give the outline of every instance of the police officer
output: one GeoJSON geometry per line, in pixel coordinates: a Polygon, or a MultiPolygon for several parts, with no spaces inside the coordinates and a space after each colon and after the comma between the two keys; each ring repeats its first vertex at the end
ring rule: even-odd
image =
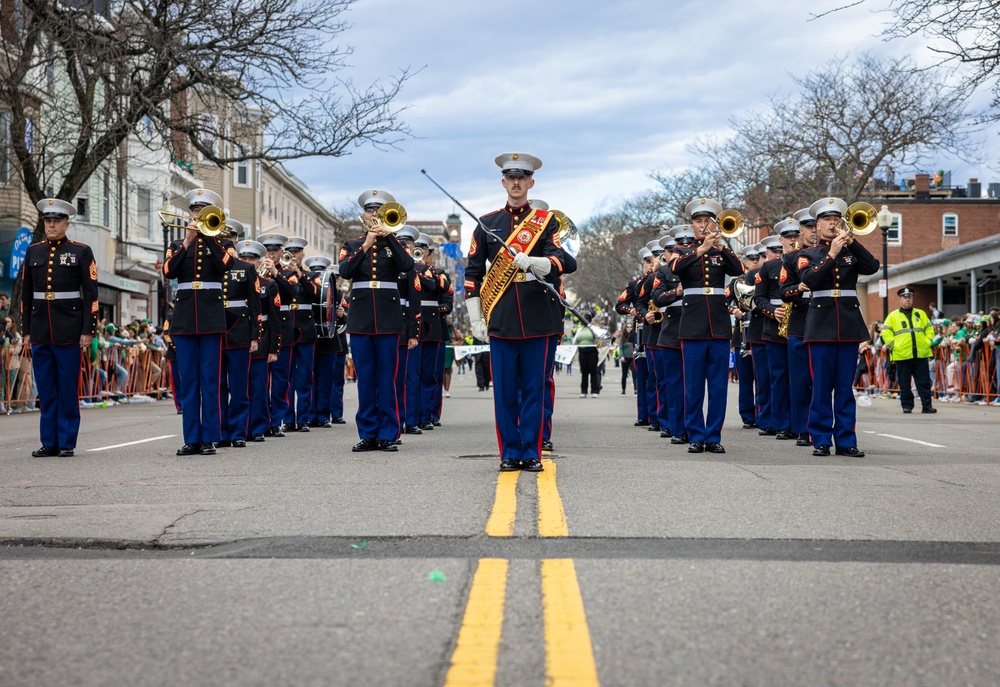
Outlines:
{"type": "Polygon", "coordinates": [[[630,280],[616,302],[615,309],[617,313],[632,316],[635,336],[634,378],[636,383],[637,407],[637,419],[633,425],[638,427],[650,425],[653,413],[650,405],[647,387],[648,365],[644,344],[645,337],[642,333],[646,321],[638,316],[638,292],[641,283],[654,268],[652,252],[644,246],[637,252],[640,263],[640,275],[630,280]]]}
{"type": "Polygon", "coordinates": [[[934,327],[927,314],[923,310],[913,307],[914,291],[906,285],[897,291],[900,301],[900,307],[890,313],[883,324],[882,333],[883,342],[890,350],[891,361],[895,363],[900,392],[899,396],[903,413],[908,414],[912,412],[914,405],[914,397],[911,385],[911,378],[915,382],[922,406],[922,413],[929,414],[938,412],[931,405],[931,386],[928,361],[932,354],[931,342],[934,337],[934,327]]]}
{"type": "Polygon", "coordinates": [[[341,250],[339,271],[343,278],[352,280],[347,326],[354,363],[357,371],[359,407],[356,419],[361,441],[351,449],[356,452],[377,450],[397,451],[395,442],[399,435],[399,422],[394,374],[398,361],[398,340],[405,327],[397,282],[398,274],[413,269],[413,260],[393,234],[380,224],[376,213],[384,203],[396,201],[387,191],[372,189],[361,194],[358,201],[364,210],[365,236],[345,242],[341,250]]]}
{"type": "Polygon", "coordinates": [[[752,295],[748,304],[745,294],[741,301],[740,294],[753,293],[756,273],[763,263],[763,247],[755,244],[743,247],[741,260],[745,270],[744,275],[736,277],[732,280],[727,288],[727,296],[731,312],[737,320],[733,340],[738,351],[735,362],[738,370],[738,409],[745,430],[757,427],[757,411],[755,391],[755,370],[751,349],[749,329],[752,321],[752,295]],[[744,312],[743,307],[751,305],[749,310],[744,312]]]}
{"type": "Polygon", "coordinates": [[[665,395],[666,425],[662,424],[661,437],[669,437],[672,444],[687,444],[689,440],[684,428],[683,367],[679,330],[682,301],[682,289],[679,278],[670,269],[670,261],[677,245],[675,236],[686,230],[686,237],[693,241],[694,235],[689,228],[680,225],[671,229],[671,234],[659,240],[667,260],[656,268],[652,292],[653,303],[664,314],[657,343],[660,348],[665,395]]]}
{"type": "MultiPolygon", "coordinates": [[[[221,437],[220,398],[220,365],[223,337],[227,329],[222,283],[232,259],[216,237],[201,234],[193,219],[184,239],[173,241],[167,249],[163,266],[165,277],[178,280],[171,330],[180,374],[184,445],[178,450],[177,455],[216,454],[215,444],[221,437]]],[[[216,193],[205,189],[194,189],[184,196],[194,217],[204,207],[211,205],[220,206],[222,201],[216,193]]]]}
{"type": "Polygon", "coordinates": [[[723,207],[713,199],[701,198],[690,202],[685,209],[699,245],[674,257],[671,269],[680,279],[684,292],[679,336],[683,350],[686,413],[685,426],[691,442],[687,451],[694,453],[725,453],[720,437],[726,409],[729,350],[732,326],[725,296],[725,275],[740,275],[743,270],[740,261],[723,241],[715,220],[723,207]],[[702,413],[707,384],[708,390],[708,413],[702,413]]]}
{"type": "Polygon", "coordinates": [[[838,456],[862,457],[866,454],[857,447],[856,426],[856,406],[852,385],[857,358],[858,344],[869,337],[857,296],[856,287],[858,276],[875,274],[881,265],[863,245],[842,227],[848,204],[840,198],[824,198],[810,205],[810,214],[818,219],[819,244],[798,256],[799,290],[812,290],[804,337],[809,346],[814,375],[808,425],[816,456],[830,456],[831,443],[835,443],[838,456]]]}
{"type": "Polygon", "coordinates": [[[525,470],[535,472],[543,470],[541,451],[545,363],[555,332],[548,289],[535,281],[562,269],[556,222],[551,212],[531,209],[527,196],[534,183],[533,174],[543,164],[537,157],[522,153],[504,153],[494,160],[500,168],[507,199],[503,208],[480,218],[481,223],[494,234],[487,234],[482,225],[475,228],[469,252],[465,283],[471,331],[475,339],[490,340],[495,413],[502,471],[525,470]],[[512,259],[499,254],[507,252],[501,242],[516,252],[512,259]]]}
{"type": "Polygon", "coordinates": [[[781,276],[782,284],[782,299],[792,310],[788,323],[788,354],[790,415],[791,431],[796,437],[796,445],[807,447],[812,445],[807,426],[808,409],[812,393],[812,374],[807,346],[803,340],[811,292],[799,290],[797,263],[799,253],[816,245],[816,219],[809,214],[809,209],[805,208],[793,214],[793,219],[799,223],[800,236],[797,250],[786,250],[782,258],[784,269],[781,276]]]}
{"type": "Polygon", "coordinates": [[[755,276],[755,305],[763,314],[763,336],[771,385],[770,389],[771,407],[771,426],[775,430],[775,439],[788,440],[795,438],[790,428],[789,385],[787,339],[778,331],[787,307],[782,299],[782,278],[785,268],[782,259],[786,245],[789,249],[799,237],[798,223],[789,218],[776,224],[773,229],[780,234],[766,237],[762,242],[766,248],[767,259],[755,276]]]}
{"type": "Polygon", "coordinates": [[[283,424],[288,413],[292,351],[295,335],[291,306],[297,292],[297,286],[289,280],[290,271],[281,269],[281,260],[284,255],[284,245],[289,241],[285,235],[269,233],[259,237],[260,243],[266,247],[267,254],[262,263],[268,271],[268,277],[274,281],[278,291],[280,303],[278,315],[280,346],[276,360],[269,364],[271,384],[270,401],[270,419],[271,425],[266,432],[267,436],[281,438],[285,436],[283,424]]]}
{"type": "MultiPolygon", "coordinates": [[[[416,262],[411,269],[399,272],[396,280],[400,295],[400,303],[403,309],[404,329],[399,335],[398,350],[398,362],[395,374],[395,378],[401,434],[421,435],[419,414],[420,368],[421,347],[420,337],[422,292],[420,279],[417,274],[417,269],[423,269],[426,252],[422,247],[419,253],[421,260],[416,262]]],[[[411,257],[420,233],[413,226],[407,225],[395,233],[397,239],[411,257]]]]}
{"type": "MultiPolygon", "coordinates": [[[[227,331],[223,347],[222,370],[222,389],[220,396],[222,415],[222,437],[218,447],[245,447],[249,422],[250,401],[249,390],[249,375],[252,355],[259,347],[261,308],[260,304],[258,275],[253,265],[237,258],[234,240],[230,238],[220,241],[233,258],[223,280],[223,295],[226,312],[227,331]]],[[[227,227],[233,236],[241,235],[243,228],[242,224],[235,220],[228,220],[227,227]]]]}
{"type": "Polygon", "coordinates": [[[295,337],[292,347],[290,382],[289,408],[285,418],[286,431],[310,432],[307,422],[312,418],[313,368],[317,335],[313,305],[318,302],[319,288],[303,266],[304,250],[309,242],[301,237],[291,237],[284,248],[293,258],[288,270],[283,273],[289,283],[295,285],[295,293],[290,304],[295,337]]]}
{"type": "Polygon", "coordinates": [[[79,382],[83,350],[88,350],[96,332],[98,307],[97,268],[92,249],[84,244],[68,240],[66,236],[71,220],[76,214],[72,203],[48,197],[35,204],[42,218],[46,239],[28,247],[22,269],[21,317],[24,344],[30,346],[40,405],[40,437],[42,446],[31,454],[36,457],[73,457],[80,425],[79,382]]]}
{"type": "MultiPolygon", "coordinates": [[[[258,290],[257,295],[260,305],[259,329],[260,333],[257,348],[251,353],[249,377],[249,394],[250,402],[248,432],[248,440],[252,442],[265,442],[265,435],[271,425],[269,395],[269,365],[277,360],[280,343],[280,299],[277,286],[273,280],[264,276],[258,276],[258,290]]],[[[255,272],[259,270],[267,249],[261,243],[250,240],[243,240],[238,242],[236,250],[239,258],[251,265],[255,272]]]]}
{"type": "MultiPolygon", "coordinates": [[[[331,413],[331,405],[334,385],[333,378],[335,370],[336,354],[340,347],[339,337],[336,336],[335,325],[331,329],[329,324],[322,322],[321,317],[330,317],[334,322],[336,317],[336,308],[339,304],[339,293],[336,289],[337,278],[334,278],[331,287],[337,299],[329,306],[335,309],[332,313],[328,313],[321,308],[318,299],[314,311],[317,333],[315,344],[313,365],[312,398],[309,417],[303,418],[309,428],[332,428],[331,413]]],[[[303,265],[309,271],[303,278],[312,281],[318,295],[322,292],[324,273],[331,268],[332,262],[330,258],[323,256],[313,256],[303,260],[303,265]]]]}
{"type": "MultiPolygon", "coordinates": [[[[419,378],[418,411],[419,428],[424,431],[435,429],[434,416],[438,411],[437,394],[443,381],[443,357],[446,334],[442,304],[447,299],[446,282],[447,277],[431,266],[433,242],[428,235],[420,233],[414,245],[424,251],[424,257],[416,266],[416,272],[420,282],[420,370],[419,378]],[[438,365],[439,357],[442,363],[440,375],[438,365]]],[[[449,305],[447,312],[451,310],[449,305]]]]}

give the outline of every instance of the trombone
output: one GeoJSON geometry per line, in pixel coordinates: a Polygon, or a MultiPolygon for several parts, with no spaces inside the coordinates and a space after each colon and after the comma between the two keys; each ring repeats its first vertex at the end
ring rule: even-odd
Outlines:
{"type": "Polygon", "coordinates": [[[376,212],[376,217],[371,220],[367,220],[362,216],[358,217],[367,231],[376,231],[380,230],[389,233],[394,233],[406,225],[407,214],[405,208],[401,204],[394,202],[389,202],[380,206],[376,212]]]}
{"type": "Polygon", "coordinates": [[[878,227],[877,211],[874,206],[866,202],[859,201],[849,205],[847,213],[847,217],[841,219],[847,230],[848,236],[863,236],[871,233],[878,227]]]}
{"type": "Polygon", "coordinates": [[[734,209],[728,209],[720,213],[715,222],[719,228],[722,236],[727,239],[732,239],[744,232],[745,222],[744,218],[740,212],[734,209]]]}
{"type": "MultiPolygon", "coordinates": [[[[197,231],[205,236],[219,237],[228,235],[226,222],[227,218],[223,210],[217,206],[211,205],[202,208],[194,219],[197,231]]],[[[190,215],[159,210],[158,214],[164,226],[187,230],[192,219],[190,215]],[[176,221],[169,218],[177,218],[183,221],[176,221]]]]}

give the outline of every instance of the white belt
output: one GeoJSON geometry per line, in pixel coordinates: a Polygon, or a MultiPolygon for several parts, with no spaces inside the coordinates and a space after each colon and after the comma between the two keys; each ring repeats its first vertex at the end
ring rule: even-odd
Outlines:
{"type": "Polygon", "coordinates": [[[684,303],[680,300],[677,300],[665,306],[668,308],[677,307],[681,307],[684,303]]]}
{"type": "Polygon", "coordinates": [[[288,305],[281,305],[279,308],[279,310],[283,311],[287,311],[291,310],[291,307],[288,305]]]}
{"type": "Polygon", "coordinates": [[[224,301],[224,307],[229,308],[247,307],[247,300],[232,300],[230,301],[224,301]]]}
{"type": "Polygon", "coordinates": [[[801,297],[804,298],[811,298],[812,296],[812,292],[810,291],[804,291],[806,292],[801,292],[801,297]]]}
{"type": "Polygon", "coordinates": [[[684,287],[684,295],[726,295],[726,291],[724,288],[702,287],[684,287]]]}
{"type": "Polygon", "coordinates": [[[836,298],[843,297],[857,297],[857,290],[848,290],[834,289],[830,290],[812,291],[813,297],[832,297],[836,298]]]}
{"type": "Polygon", "coordinates": [[[33,292],[33,298],[39,300],[53,300],[76,299],[82,299],[81,292],[78,291],[74,292],[33,292]]]}
{"type": "Polygon", "coordinates": [[[194,282],[179,283],[176,288],[178,291],[191,289],[194,290],[204,290],[209,289],[222,290],[222,282],[208,282],[196,281],[194,282]]]}
{"type": "Polygon", "coordinates": [[[352,285],[352,289],[383,289],[398,290],[398,284],[394,281],[367,281],[363,282],[354,282],[352,285]]]}
{"type": "Polygon", "coordinates": [[[770,304],[775,305],[782,305],[785,303],[780,299],[770,299],[770,304]]]}
{"type": "Polygon", "coordinates": [[[409,303],[408,299],[400,299],[400,302],[401,306],[405,307],[409,307],[409,303]]]}
{"type": "Polygon", "coordinates": [[[439,307],[439,302],[435,300],[431,301],[432,300],[421,300],[420,302],[422,307],[439,307]]]}
{"type": "Polygon", "coordinates": [[[261,315],[261,322],[268,321],[268,317],[270,317],[266,314],[262,314],[264,315],[261,315]]]}

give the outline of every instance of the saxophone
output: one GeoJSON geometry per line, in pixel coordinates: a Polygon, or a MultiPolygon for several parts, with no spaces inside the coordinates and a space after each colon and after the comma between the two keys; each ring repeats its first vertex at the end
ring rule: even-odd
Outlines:
{"type": "Polygon", "coordinates": [[[779,323],[777,332],[780,337],[787,339],[788,333],[788,328],[793,308],[793,303],[784,303],[783,307],[784,309],[784,313],[779,323]]]}

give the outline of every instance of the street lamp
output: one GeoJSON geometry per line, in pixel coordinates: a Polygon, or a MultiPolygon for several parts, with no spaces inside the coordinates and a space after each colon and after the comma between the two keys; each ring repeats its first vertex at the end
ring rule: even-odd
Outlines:
{"type": "Polygon", "coordinates": [[[887,256],[888,236],[888,231],[892,224],[894,219],[893,215],[886,204],[882,204],[881,208],[877,215],[878,224],[882,232],[882,263],[884,290],[882,295],[883,301],[883,322],[888,318],[888,260],[887,256]]]}

